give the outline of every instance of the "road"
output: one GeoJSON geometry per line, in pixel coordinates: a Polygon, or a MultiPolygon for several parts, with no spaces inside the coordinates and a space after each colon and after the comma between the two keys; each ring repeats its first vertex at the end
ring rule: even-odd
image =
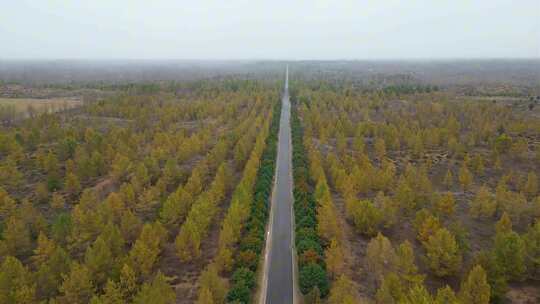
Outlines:
{"type": "Polygon", "coordinates": [[[288,89],[288,68],[287,68],[285,80],[285,85],[282,100],[282,108],[281,112],[280,123],[275,181],[271,201],[270,223],[268,231],[267,242],[265,268],[263,272],[263,285],[260,303],[271,304],[287,304],[292,303],[295,296],[295,292],[293,274],[294,270],[293,263],[293,212],[292,208],[293,204],[292,186],[293,188],[292,169],[292,152],[290,118],[290,105],[288,89]]]}

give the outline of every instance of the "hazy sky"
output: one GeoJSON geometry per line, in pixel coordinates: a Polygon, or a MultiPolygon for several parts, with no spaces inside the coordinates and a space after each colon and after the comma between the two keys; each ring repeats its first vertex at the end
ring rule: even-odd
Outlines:
{"type": "Polygon", "coordinates": [[[421,58],[540,57],[540,0],[435,0],[415,1],[407,0],[307,1],[209,0],[178,1],[170,0],[35,0],[0,0],[0,59],[22,58],[121,59],[364,59],[421,58]]]}

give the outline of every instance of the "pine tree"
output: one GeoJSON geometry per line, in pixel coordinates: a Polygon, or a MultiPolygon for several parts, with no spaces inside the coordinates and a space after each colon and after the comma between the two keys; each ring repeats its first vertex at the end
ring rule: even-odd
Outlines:
{"type": "Polygon", "coordinates": [[[478,304],[488,304],[490,300],[490,287],[487,281],[486,274],[484,270],[480,265],[476,265],[469,273],[465,281],[462,282],[461,287],[459,298],[463,303],[478,304]]]}
{"type": "Polygon", "coordinates": [[[133,304],[144,304],[148,303],[161,304],[172,304],[176,303],[176,294],[173,289],[168,282],[168,278],[164,276],[160,271],[154,278],[151,283],[144,283],[141,289],[137,294],[134,299],[133,304]]]}
{"type": "Polygon", "coordinates": [[[111,165],[111,169],[110,173],[112,178],[118,181],[120,181],[126,176],[132,165],[130,159],[125,156],[121,154],[117,154],[114,159],[111,165]]]}
{"type": "Polygon", "coordinates": [[[120,229],[123,237],[128,243],[134,242],[140,233],[143,225],[141,220],[130,210],[126,210],[121,217],[120,222],[120,229]]]}
{"type": "Polygon", "coordinates": [[[538,192],[538,178],[535,172],[532,171],[527,175],[527,179],[523,188],[523,192],[528,196],[526,197],[533,198],[538,192]]]}
{"type": "Polygon", "coordinates": [[[33,250],[34,254],[32,257],[34,264],[38,266],[44,263],[51,258],[54,253],[56,249],[56,245],[55,245],[54,241],[50,240],[43,232],[40,232],[38,239],[38,244],[36,249],[33,250]]]}
{"type": "Polygon", "coordinates": [[[81,190],[81,186],[79,180],[79,178],[74,174],[70,172],[71,173],[66,174],[64,187],[66,192],[68,192],[69,195],[73,197],[79,194],[81,190]]]}
{"type": "Polygon", "coordinates": [[[201,289],[206,289],[210,291],[213,299],[213,303],[223,303],[226,294],[228,289],[226,280],[222,279],[218,274],[216,266],[211,263],[202,273],[199,279],[199,285],[201,289]]]}
{"type": "Polygon", "coordinates": [[[462,260],[462,256],[454,236],[445,228],[441,228],[433,235],[428,238],[428,241],[424,243],[426,250],[427,261],[429,266],[434,272],[438,276],[442,277],[454,274],[458,271],[461,266],[462,260]]]}
{"type": "Polygon", "coordinates": [[[469,170],[465,162],[464,162],[462,166],[459,171],[459,181],[462,187],[463,191],[468,191],[470,188],[473,182],[473,178],[472,174],[469,170]]]}
{"type": "Polygon", "coordinates": [[[4,229],[2,233],[2,240],[0,242],[4,244],[7,255],[20,256],[30,252],[32,245],[31,237],[29,228],[27,224],[21,219],[17,215],[13,215],[8,218],[4,224],[4,229]]]}
{"type": "Polygon", "coordinates": [[[423,283],[424,279],[424,275],[418,273],[418,269],[415,263],[415,257],[412,246],[410,242],[406,240],[397,248],[396,253],[395,268],[398,275],[402,280],[405,284],[405,286],[411,287],[423,283]]]}
{"type": "Polygon", "coordinates": [[[138,287],[137,282],[136,274],[133,270],[128,264],[124,264],[120,272],[119,287],[121,289],[124,301],[127,303],[129,303],[137,290],[138,287]]]}
{"type": "Polygon", "coordinates": [[[35,194],[37,201],[41,203],[45,203],[48,202],[49,198],[49,190],[47,187],[46,183],[42,182],[38,182],[35,189],[35,194]]]}
{"type": "Polygon", "coordinates": [[[413,211],[416,207],[415,194],[411,188],[403,178],[401,178],[398,183],[398,184],[394,199],[397,202],[401,209],[408,211],[413,211]]]}
{"type": "Polygon", "coordinates": [[[437,292],[435,300],[435,304],[460,304],[460,303],[455,293],[452,289],[452,288],[447,285],[446,286],[438,289],[437,292]]]}
{"type": "Polygon", "coordinates": [[[443,182],[447,189],[451,189],[453,187],[454,183],[454,181],[452,173],[450,169],[448,168],[445,175],[443,182]]]}
{"type": "Polygon", "coordinates": [[[534,225],[530,226],[523,238],[525,245],[526,257],[525,264],[526,262],[526,267],[529,277],[536,280],[540,279],[540,221],[536,221],[534,225]]]}
{"type": "Polygon", "coordinates": [[[124,300],[122,290],[115,281],[109,279],[106,284],[104,289],[104,293],[100,296],[94,296],[92,299],[91,304],[97,303],[104,304],[122,304],[126,303],[124,300]]]}
{"type": "Polygon", "coordinates": [[[473,201],[471,203],[470,207],[469,212],[472,216],[476,218],[481,217],[492,217],[496,210],[496,202],[493,197],[488,188],[484,185],[478,190],[473,201]]]}
{"type": "Polygon", "coordinates": [[[371,236],[376,234],[378,230],[378,227],[381,221],[381,214],[379,209],[375,207],[371,201],[366,200],[358,201],[348,208],[350,213],[349,213],[358,232],[367,236],[371,236]]]}
{"type": "Polygon", "coordinates": [[[442,195],[439,198],[436,202],[436,208],[439,213],[448,217],[452,216],[454,214],[455,210],[455,201],[452,193],[451,192],[447,192],[442,195]]]}
{"type": "Polygon", "coordinates": [[[51,203],[50,203],[52,208],[57,210],[60,209],[64,208],[65,203],[65,199],[64,198],[60,193],[56,192],[54,192],[52,196],[51,203]]]}
{"type": "Polygon", "coordinates": [[[404,300],[406,291],[404,287],[402,286],[401,281],[398,276],[394,273],[390,273],[385,276],[379,288],[376,293],[375,299],[377,304],[395,304],[400,303],[404,300]]]}
{"type": "Polygon", "coordinates": [[[385,228],[389,228],[393,226],[398,221],[399,215],[399,207],[395,201],[390,197],[384,195],[382,191],[379,191],[375,199],[375,203],[381,211],[382,219],[383,224],[385,228]]]}
{"type": "Polygon", "coordinates": [[[94,287],[92,283],[91,274],[89,270],[83,265],[74,262],[71,266],[70,273],[66,275],[62,275],[63,279],[63,282],[60,288],[62,294],[62,298],[65,302],[69,303],[78,304],[83,304],[88,303],[94,294],[94,287]]]}
{"type": "Polygon", "coordinates": [[[111,251],[108,245],[100,235],[93,244],[93,245],[86,250],[85,257],[85,265],[88,269],[92,277],[92,282],[97,286],[102,286],[106,281],[110,273],[114,266],[114,262],[111,251]]]}
{"type": "Polygon", "coordinates": [[[375,142],[375,153],[377,157],[381,162],[386,155],[386,146],[385,142],[383,138],[377,138],[375,142]]]}
{"type": "Polygon", "coordinates": [[[512,280],[522,280],[526,271],[525,264],[525,243],[517,233],[513,231],[505,232],[501,231],[496,234],[494,247],[493,249],[495,257],[495,262],[497,265],[507,277],[512,280]]]}
{"type": "Polygon", "coordinates": [[[399,303],[408,304],[431,304],[434,302],[431,296],[424,286],[419,284],[418,284],[413,286],[413,287],[409,289],[407,294],[403,300],[399,301],[399,303]]]}
{"type": "Polygon", "coordinates": [[[175,240],[175,244],[178,255],[182,261],[190,261],[200,256],[200,236],[197,228],[195,224],[191,221],[187,221],[182,227],[175,240]]]}
{"type": "Polygon", "coordinates": [[[417,214],[414,223],[414,225],[417,231],[417,239],[423,243],[427,242],[430,236],[434,235],[441,227],[441,224],[438,217],[435,216],[428,211],[422,208],[417,214]]]}
{"type": "Polygon", "coordinates": [[[355,303],[359,303],[359,301],[354,283],[345,275],[341,275],[334,283],[332,286],[328,300],[328,304],[338,304],[355,303]]]}
{"type": "Polygon", "coordinates": [[[325,252],[325,258],[327,269],[333,277],[337,277],[337,275],[343,273],[344,267],[345,267],[344,262],[344,256],[342,248],[336,239],[332,239],[328,248],[325,252]]]}
{"type": "Polygon", "coordinates": [[[382,281],[385,275],[394,270],[396,258],[396,254],[389,240],[379,232],[376,237],[370,240],[368,244],[366,254],[367,264],[370,271],[374,276],[377,281],[382,281]]]}
{"type": "Polygon", "coordinates": [[[503,212],[503,213],[500,219],[496,224],[496,225],[495,229],[497,234],[499,234],[506,233],[512,231],[512,222],[509,216],[506,212],[503,212]]]}
{"type": "Polygon", "coordinates": [[[17,258],[10,256],[6,256],[0,266],[0,303],[9,303],[18,304],[35,303],[35,286],[32,281],[32,277],[30,272],[17,258]]]}
{"type": "Polygon", "coordinates": [[[214,304],[214,301],[212,297],[212,294],[208,288],[204,287],[199,289],[199,295],[196,304],[214,304]]]}
{"type": "Polygon", "coordinates": [[[0,186],[0,220],[4,220],[12,215],[16,209],[16,204],[15,200],[11,198],[9,194],[0,186]]]}

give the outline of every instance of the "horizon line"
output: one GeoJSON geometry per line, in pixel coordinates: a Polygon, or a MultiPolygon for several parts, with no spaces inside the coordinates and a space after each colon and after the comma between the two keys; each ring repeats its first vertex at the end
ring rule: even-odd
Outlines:
{"type": "Polygon", "coordinates": [[[297,62],[316,61],[320,62],[343,61],[458,61],[481,60],[540,60],[540,56],[536,57],[487,57],[405,57],[401,58],[397,57],[371,58],[233,58],[229,59],[225,58],[126,58],[81,58],[72,57],[42,58],[4,58],[0,57],[0,61],[84,61],[88,62],[95,61],[155,61],[174,61],[197,62],[252,62],[256,61],[275,62],[297,62]]]}

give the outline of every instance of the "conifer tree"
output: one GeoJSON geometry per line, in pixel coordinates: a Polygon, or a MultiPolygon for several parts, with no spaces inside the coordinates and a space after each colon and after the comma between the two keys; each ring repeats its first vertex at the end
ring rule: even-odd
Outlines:
{"type": "Polygon", "coordinates": [[[462,256],[458,245],[453,235],[445,228],[441,228],[433,235],[429,237],[427,242],[424,243],[426,250],[427,261],[429,266],[434,272],[438,276],[442,277],[454,274],[458,271],[461,266],[462,260],[462,256]]]}
{"type": "Polygon", "coordinates": [[[464,303],[477,304],[488,304],[490,300],[490,287],[487,281],[486,274],[484,270],[480,265],[476,265],[469,273],[466,279],[462,282],[459,296],[460,300],[464,303]]]}

